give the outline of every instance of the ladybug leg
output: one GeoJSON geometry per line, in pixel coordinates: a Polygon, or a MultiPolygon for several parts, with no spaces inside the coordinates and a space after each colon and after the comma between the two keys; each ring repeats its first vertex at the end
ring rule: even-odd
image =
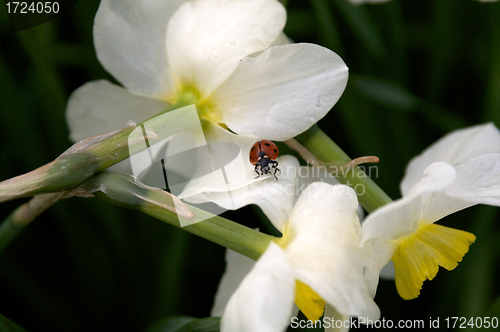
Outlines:
{"type": "Polygon", "coordinates": [[[278,180],[278,179],[276,175],[277,172],[281,172],[279,168],[276,166],[278,166],[278,162],[277,161],[273,163],[272,167],[273,167],[275,171],[274,171],[273,175],[275,178],[277,182],[278,180]]]}
{"type": "Polygon", "coordinates": [[[258,170],[257,169],[257,165],[254,170],[256,172],[257,176],[253,178],[255,179],[259,178],[261,176],[261,172],[260,174],[258,170]]]}

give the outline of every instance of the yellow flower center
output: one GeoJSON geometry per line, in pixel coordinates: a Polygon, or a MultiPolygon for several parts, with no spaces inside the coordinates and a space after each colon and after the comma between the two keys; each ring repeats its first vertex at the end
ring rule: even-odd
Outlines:
{"type": "Polygon", "coordinates": [[[200,119],[204,119],[213,121],[216,123],[220,123],[221,121],[220,111],[217,109],[215,101],[211,97],[206,98],[202,98],[201,94],[196,85],[192,84],[183,84],[178,90],[177,95],[172,98],[176,102],[172,102],[175,103],[187,101],[189,103],[195,103],[200,119]]]}
{"type": "Polygon", "coordinates": [[[295,302],[297,306],[308,319],[312,321],[316,321],[323,315],[326,304],[324,300],[312,290],[309,286],[305,284],[300,281],[296,280],[296,285],[295,302]]]}
{"type": "Polygon", "coordinates": [[[401,297],[406,300],[413,299],[419,296],[423,282],[427,279],[432,280],[436,275],[440,265],[450,271],[455,268],[469,250],[469,246],[475,241],[476,237],[471,233],[435,224],[429,224],[421,222],[417,231],[409,236],[397,241],[397,248],[392,258],[395,268],[395,277],[396,287],[401,297]]]}
{"type": "MultiPolygon", "coordinates": [[[[322,298],[307,285],[300,281],[296,279],[295,301],[296,305],[309,320],[313,321],[317,320],[323,315],[326,303],[322,298]]],[[[277,243],[284,249],[292,242],[295,236],[294,232],[288,227],[286,227],[283,233],[283,235],[277,243]]]]}

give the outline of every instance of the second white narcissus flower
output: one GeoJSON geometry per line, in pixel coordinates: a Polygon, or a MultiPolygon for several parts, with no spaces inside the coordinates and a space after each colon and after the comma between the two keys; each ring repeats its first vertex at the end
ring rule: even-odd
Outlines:
{"type": "Polygon", "coordinates": [[[371,252],[372,259],[378,262],[378,268],[382,268],[390,260],[394,262],[396,287],[401,297],[405,299],[412,299],[418,296],[423,283],[427,279],[432,280],[436,275],[440,266],[450,270],[456,267],[475,240],[475,236],[467,232],[435,224],[435,222],[452,213],[477,204],[500,206],[500,132],[492,123],[455,131],[442,138],[409,163],[401,187],[403,198],[380,208],[369,215],[363,223],[363,243],[371,252]]]}
{"type": "Polygon", "coordinates": [[[99,61],[125,88],[104,81],[89,82],[74,92],[69,101],[66,115],[71,139],[76,141],[104,132],[124,127],[130,121],[141,122],[163,111],[180,100],[196,105],[205,133],[229,129],[240,136],[251,135],[272,140],[284,140],[300,134],[324,116],[338,100],[346,85],[348,70],[341,58],[330,50],[313,44],[289,44],[282,32],[286,19],[286,10],[277,0],[194,0],[190,1],[172,0],[102,0],[95,18],[94,29],[94,41],[99,61]]]}
{"type": "MultiPolygon", "coordinates": [[[[284,236],[276,243],[271,244],[237,287],[243,273],[247,271],[249,264],[241,264],[237,270],[229,266],[219,288],[212,315],[222,315],[221,331],[284,331],[291,321],[294,302],[308,319],[315,321],[323,315],[339,317],[359,316],[377,320],[381,313],[372,298],[374,294],[365,283],[366,258],[360,246],[360,224],[357,214],[358,202],[354,191],[346,186],[315,182],[305,189],[295,204],[286,222],[279,225],[284,236]],[[226,306],[227,298],[232,294],[226,306]]],[[[238,262],[238,257],[230,258],[234,254],[228,253],[230,260],[238,262]]],[[[280,218],[280,215],[272,215],[271,218],[280,218]]]]}

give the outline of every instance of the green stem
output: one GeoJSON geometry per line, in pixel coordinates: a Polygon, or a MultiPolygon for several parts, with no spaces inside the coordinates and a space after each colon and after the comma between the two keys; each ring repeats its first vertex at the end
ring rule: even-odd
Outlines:
{"type": "MultiPolygon", "coordinates": [[[[69,189],[75,187],[84,182],[90,177],[125,159],[130,157],[129,144],[128,140],[131,133],[135,128],[131,126],[92,137],[75,144],[55,160],[29,173],[0,182],[0,202],[23,197],[27,197],[47,193],[51,193],[69,189]]],[[[156,116],[173,110],[196,103],[196,94],[188,93],[181,96],[178,101],[156,116]]],[[[140,153],[141,149],[137,143],[134,147],[134,153],[140,153]]]]}
{"type": "Polygon", "coordinates": [[[0,226],[0,252],[2,252],[23,229],[28,225],[39,215],[54,204],[59,200],[66,197],[71,197],[65,192],[60,192],[56,193],[53,193],[38,195],[34,197],[29,201],[20,206],[9,215],[0,226]]]}
{"type": "MultiPolygon", "coordinates": [[[[182,229],[196,235],[246,256],[256,261],[267,248],[270,242],[278,238],[256,231],[232,221],[221,217],[212,215],[205,211],[189,206],[187,207],[195,214],[196,218],[206,219],[194,224],[182,227],[182,229]]],[[[156,206],[148,204],[139,208],[140,211],[153,217],[176,227],[181,228],[176,214],[156,206]]]]}
{"type": "MultiPolygon", "coordinates": [[[[94,148],[92,152],[100,159],[99,165],[95,173],[102,171],[125,159],[130,157],[130,153],[128,141],[130,133],[136,128],[132,127],[128,130],[125,130],[119,135],[110,138],[98,146],[94,148]]],[[[193,93],[185,93],[178,99],[176,103],[172,105],[165,110],[146,120],[136,125],[139,126],[160,115],[171,111],[180,108],[190,105],[195,104],[198,99],[197,95],[193,93]]],[[[140,149],[134,148],[134,154],[143,151],[140,149]]]]}
{"type": "Polygon", "coordinates": [[[29,223],[24,223],[16,218],[16,214],[21,207],[19,207],[11,213],[0,225],[0,252],[2,252],[12,241],[29,223]]]}
{"type": "MultiPolygon", "coordinates": [[[[0,252],[14,239],[21,230],[47,208],[60,199],[64,191],[77,186],[89,179],[94,174],[100,172],[130,156],[128,141],[130,133],[135,129],[132,127],[128,127],[113,132],[95,136],[75,144],[55,160],[29,173],[4,181],[0,183],[0,202],[22,197],[35,196],[31,201],[20,206],[0,225],[0,252]]],[[[174,104],[160,114],[185,106],[195,104],[197,95],[189,93],[184,95],[174,104]]],[[[133,153],[141,152],[136,146],[133,153]]]]}
{"type": "Polygon", "coordinates": [[[123,208],[136,209],[157,219],[240,253],[254,260],[258,259],[268,246],[270,242],[279,238],[262,233],[197,208],[183,204],[169,193],[162,190],[144,185],[130,175],[107,172],[103,172],[88,180],[82,187],[88,192],[102,191],[104,194],[97,192],[96,196],[123,208]],[[186,219],[181,219],[188,208],[191,213],[186,219]],[[180,216],[172,211],[179,211],[180,216]]]}
{"type": "MultiPolygon", "coordinates": [[[[392,201],[390,197],[359,167],[349,167],[344,173],[341,169],[334,174],[339,176],[336,178],[342,183],[354,188],[358,196],[359,202],[369,213],[380,207],[392,201]]],[[[352,159],[334,142],[316,125],[315,125],[307,131],[296,137],[296,140],[311,152],[316,158],[325,163],[330,163],[338,166],[338,162],[347,163],[352,159]]]]}

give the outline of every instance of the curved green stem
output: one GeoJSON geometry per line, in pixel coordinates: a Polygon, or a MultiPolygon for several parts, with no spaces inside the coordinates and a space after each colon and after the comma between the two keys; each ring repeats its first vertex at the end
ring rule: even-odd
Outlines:
{"type": "Polygon", "coordinates": [[[28,202],[20,206],[11,213],[0,225],[0,252],[2,252],[23,229],[32,222],[35,218],[62,198],[67,197],[65,192],[61,192],[57,193],[38,195],[33,198],[28,202]]]}
{"type": "MultiPolygon", "coordinates": [[[[188,206],[195,215],[197,217],[205,220],[181,228],[182,229],[198,236],[237,252],[250,258],[256,260],[264,253],[270,242],[277,238],[249,228],[227,219],[213,215],[205,211],[189,206],[188,206]]],[[[139,208],[140,211],[153,217],[176,227],[180,227],[178,219],[176,215],[169,211],[153,205],[146,205],[139,208]]]]}
{"type": "Polygon", "coordinates": [[[338,168],[352,159],[334,142],[316,125],[315,125],[307,131],[296,137],[296,140],[302,144],[306,148],[318,159],[324,163],[337,166],[335,174],[340,182],[353,187],[358,195],[359,203],[369,212],[371,212],[379,207],[391,202],[391,198],[359,167],[349,167],[345,172],[338,168]]]}
{"type": "Polygon", "coordinates": [[[0,225],[0,252],[2,252],[12,241],[25,227],[29,223],[24,223],[16,218],[16,214],[21,207],[19,207],[11,213],[0,225]]]}
{"type": "Polygon", "coordinates": [[[103,172],[88,180],[82,187],[89,192],[97,192],[96,196],[121,207],[132,209],[136,209],[157,219],[235,251],[252,259],[257,260],[266,249],[271,241],[278,238],[254,230],[224,218],[212,214],[208,212],[180,202],[176,197],[165,191],[145,185],[130,175],[107,172],[103,172]],[[183,215],[188,216],[183,219],[183,215]]]}
{"type": "MultiPolygon", "coordinates": [[[[98,173],[130,156],[129,145],[129,135],[136,128],[132,127],[127,127],[108,133],[98,135],[76,143],[55,160],[29,173],[0,182],[0,202],[23,197],[35,196],[31,201],[22,205],[9,215],[0,226],[0,252],[15,238],[20,231],[46,209],[52,205],[64,195],[66,190],[76,187],[87,180],[94,174],[98,173]]],[[[181,96],[177,102],[160,114],[196,103],[196,94],[188,93],[181,96]]],[[[134,153],[140,152],[136,147],[134,153]]]]}
{"type": "MultiPolygon", "coordinates": [[[[55,160],[29,173],[0,182],[0,202],[46,193],[51,193],[69,189],[75,187],[84,182],[93,175],[129,157],[129,136],[135,127],[131,126],[114,131],[95,136],[76,143],[55,160]]],[[[188,93],[181,96],[178,101],[160,114],[196,103],[196,94],[188,93]]],[[[140,148],[135,148],[135,153],[141,152],[140,148]]]]}

